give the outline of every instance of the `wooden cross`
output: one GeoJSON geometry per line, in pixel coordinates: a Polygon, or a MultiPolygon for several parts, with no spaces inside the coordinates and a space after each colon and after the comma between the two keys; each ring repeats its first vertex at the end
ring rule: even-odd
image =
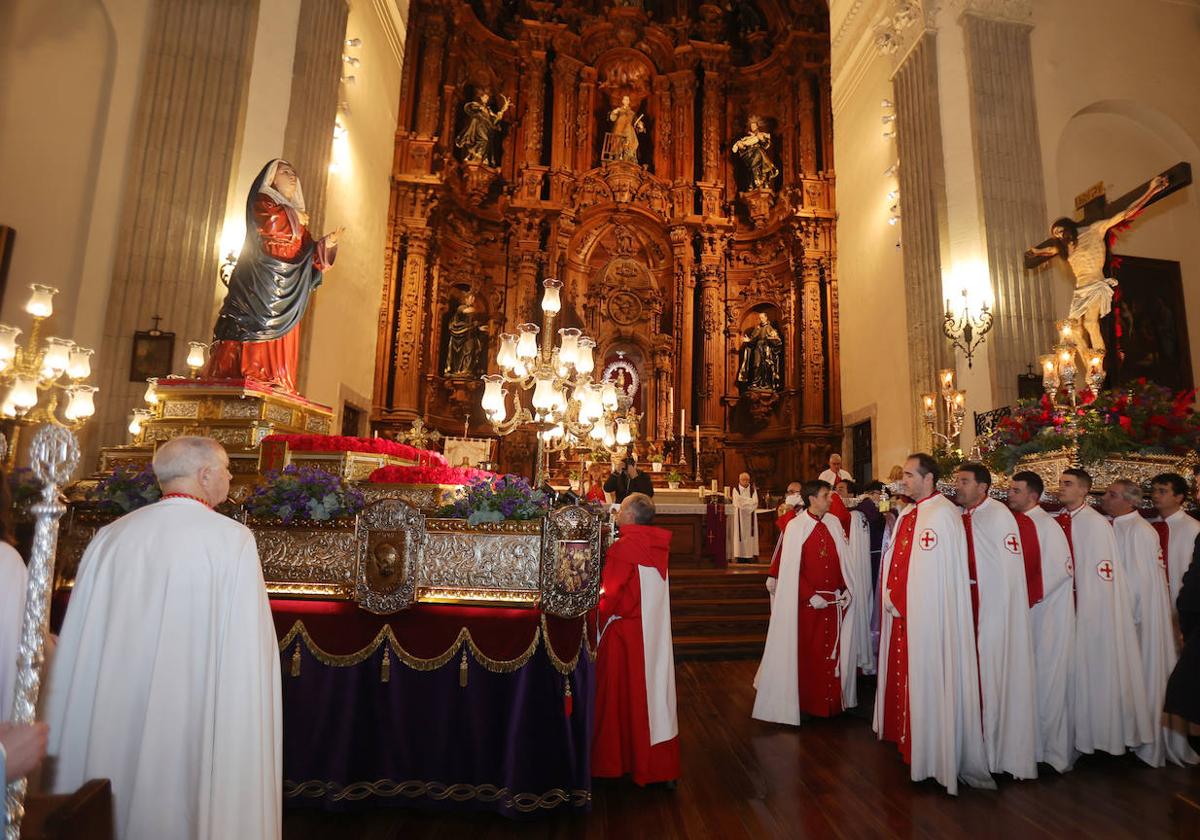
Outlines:
{"type": "Polygon", "coordinates": [[[159,329],[159,324],[164,317],[156,315],[151,318],[154,323],[152,329],[149,331],[151,335],[158,335],[162,333],[159,329]]]}
{"type": "MultiPolygon", "coordinates": [[[[1076,199],[1077,210],[1082,210],[1083,218],[1078,224],[1081,228],[1101,220],[1112,218],[1125,210],[1149,189],[1149,180],[1110,203],[1107,202],[1102,183],[1092,187],[1076,199]]],[[[1168,180],[1168,186],[1145,202],[1147,206],[1192,183],[1191,166],[1186,162],[1180,162],[1161,174],[1168,180]]],[[[1059,241],[1052,236],[1025,252],[1024,263],[1026,269],[1035,268],[1052,258],[1059,241]]]]}

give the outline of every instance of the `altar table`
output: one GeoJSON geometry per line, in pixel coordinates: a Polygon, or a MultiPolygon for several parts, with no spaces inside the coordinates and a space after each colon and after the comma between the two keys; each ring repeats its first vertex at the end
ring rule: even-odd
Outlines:
{"type": "Polygon", "coordinates": [[[314,807],[332,811],[384,806],[492,810],[514,818],[560,807],[585,812],[591,807],[590,749],[595,643],[595,618],[560,619],[529,609],[419,605],[394,615],[375,616],[347,602],[273,600],[271,606],[280,641],[283,703],[284,807],[314,807]]]}

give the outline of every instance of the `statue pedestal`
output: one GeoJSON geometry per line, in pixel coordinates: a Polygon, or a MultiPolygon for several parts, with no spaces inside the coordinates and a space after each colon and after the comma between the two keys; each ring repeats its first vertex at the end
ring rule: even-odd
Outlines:
{"type": "Polygon", "coordinates": [[[105,473],[119,466],[140,466],[149,463],[157,444],[181,435],[198,435],[211,437],[224,445],[229,454],[234,475],[256,475],[258,470],[258,447],[263,438],[271,434],[329,434],[332,427],[333,408],[310,401],[299,395],[282,392],[251,380],[175,378],[161,380],[157,386],[158,403],[153,408],[155,416],[143,424],[143,431],[132,445],[102,448],[98,470],[105,473]]]}
{"type": "Polygon", "coordinates": [[[499,177],[500,171],[498,167],[493,167],[481,162],[472,161],[461,163],[462,178],[465,191],[469,199],[476,204],[482,204],[488,196],[493,185],[499,177]]]}
{"type": "Polygon", "coordinates": [[[775,198],[775,194],[772,190],[764,189],[743,191],[739,194],[746,207],[755,227],[761,227],[769,221],[775,198]]]}

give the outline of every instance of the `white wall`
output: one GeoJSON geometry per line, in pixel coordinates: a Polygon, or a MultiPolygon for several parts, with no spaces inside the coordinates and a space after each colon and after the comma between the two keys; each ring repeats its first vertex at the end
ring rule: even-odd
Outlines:
{"type": "Polygon", "coordinates": [[[340,151],[335,143],[339,169],[329,175],[324,219],[327,229],[345,226],[335,266],[326,275],[304,328],[312,330],[311,353],[302,363],[303,391],[309,399],[335,407],[335,426],[339,425],[342,403],[347,399],[369,410],[373,382],[379,307],[383,285],[391,174],[402,65],[393,40],[404,30],[387,32],[384,20],[397,20],[376,11],[385,4],[361,0],[351,0],[346,39],[361,38],[362,46],[345,50],[360,59],[360,64],[345,71],[356,76],[356,84],[342,87],[341,99],[350,107],[338,115],[347,132],[340,151]]]}
{"type": "Polygon", "coordinates": [[[893,99],[890,61],[877,54],[834,116],[834,140],[837,165],[838,267],[840,302],[842,401],[846,425],[872,419],[874,474],[884,476],[912,450],[912,437],[904,287],[900,248],[903,221],[897,227],[887,224],[890,204],[887,193],[898,188],[896,179],[882,174],[896,158],[895,142],[883,139],[882,99],[893,99]]]}
{"type": "MultiPolygon", "coordinates": [[[[1191,163],[1195,177],[1200,178],[1200,12],[1200,5],[1166,0],[1140,0],[1135,11],[1125,0],[1090,0],[1086,14],[1080,14],[1079,3],[1068,0],[1039,0],[1034,6],[1033,52],[1038,115],[1046,177],[1047,208],[1051,216],[1072,215],[1074,197],[1101,180],[1111,201],[1182,159],[1191,163]]],[[[1116,250],[1126,254],[1181,262],[1194,376],[1200,373],[1200,184],[1195,184],[1149,208],[1119,240],[1116,250]]],[[[1071,277],[1060,264],[1054,278],[1057,310],[1065,314],[1071,294],[1071,277]]]]}

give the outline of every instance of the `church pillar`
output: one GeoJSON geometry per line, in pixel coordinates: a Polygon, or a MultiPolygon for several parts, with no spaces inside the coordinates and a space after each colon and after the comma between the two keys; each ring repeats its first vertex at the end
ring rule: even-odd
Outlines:
{"type": "Polygon", "coordinates": [[[573,154],[577,144],[576,137],[577,127],[574,112],[577,99],[575,90],[582,64],[571,56],[561,55],[555,59],[553,83],[554,109],[554,129],[551,141],[551,201],[564,202],[566,184],[574,179],[564,171],[571,168],[573,154]]]}
{"type": "Polygon", "coordinates": [[[128,410],[141,404],[145,383],[128,381],[133,332],[152,326],[151,316],[163,315],[163,329],[176,332],[174,364],[181,370],[188,340],[211,337],[218,244],[243,129],[249,76],[253,65],[258,0],[230,0],[224,4],[157,0],[152,5],[132,139],[103,337],[97,356],[104,361],[98,371],[99,396],[93,435],[101,445],[124,442],[128,410]]]}
{"type": "Polygon", "coordinates": [[[674,115],[675,121],[674,134],[674,162],[672,196],[672,215],[679,217],[691,215],[694,209],[694,194],[690,185],[694,172],[694,161],[693,157],[695,117],[694,113],[695,93],[697,80],[694,70],[688,69],[670,75],[675,106],[674,115]]]}
{"type": "Polygon", "coordinates": [[[995,299],[995,323],[990,336],[994,406],[1016,403],[1018,376],[1052,343],[1054,318],[1050,283],[1030,276],[1023,266],[1023,251],[1044,237],[1047,216],[1030,51],[1030,23],[990,19],[970,10],[961,18],[970,83],[972,135],[982,202],[982,223],[986,232],[987,263],[995,299]]]}
{"type": "Polygon", "coordinates": [[[918,402],[920,394],[936,391],[936,371],[953,365],[953,357],[941,331],[944,302],[942,292],[943,261],[947,243],[946,192],[939,105],[936,33],[925,33],[893,77],[896,111],[897,148],[901,164],[898,171],[903,231],[903,260],[908,353],[912,404],[909,408],[913,440],[922,440],[922,414],[918,402]]]}
{"type": "Polygon", "coordinates": [[[425,139],[433,138],[437,133],[439,116],[441,109],[440,94],[441,88],[442,66],[444,58],[447,29],[446,22],[442,17],[434,15],[425,18],[425,25],[421,40],[413,43],[420,43],[422,60],[421,69],[421,84],[418,96],[416,130],[418,136],[425,139]]]}
{"type": "Polygon", "coordinates": [[[407,231],[395,341],[396,350],[392,406],[397,410],[396,417],[410,419],[419,415],[421,380],[423,365],[420,340],[425,324],[425,305],[427,294],[428,264],[432,235],[428,227],[412,227],[407,231]]]}
{"type": "Polygon", "coordinates": [[[594,101],[597,72],[593,67],[584,67],[581,71],[575,112],[576,120],[576,142],[573,148],[574,158],[574,169],[578,172],[586,171],[594,166],[594,125],[593,112],[596,106],[594,101]]]}
{"type": "Polygon", "coordinates": [[[670,427],[677,430],[679,421],[678,413],[679,409],[686,409],[689,416],[696,418],[696,409],[692,401],[693,387],[693,371],[692,360],[695,355],[695,302],[696,294],[695,277],[692,269],[693,255],[690,231],[683,225],[674,225],[669,230],[674,261],[675,302],[674,323],[675,349],[675,363],[676,415],[669,419],[670,427]]]}
{"type": "Polygon", "coordinates": [[[828,259],[805,256],[801,264],[801,342],[802,368],[801,372],[802,394],[802,421],[805,426],[821,425],[825,420],[825,355],[822,302],[822,280],[828,265],[828,259]]]}
{"type": "Polygon", "coordinates": [[[703,216],[710,217],[722,216],[723,196],[723,175],[720,151],[722,140],[726,135],[723,118],[725,107],[724,77],[722,71],[724,54],[706,56],[704,60],[702,121],[701,130],[702,176],[700,185],[703,216]]]}
{"type": "Polygon", "coordinates": [[[699,380],[696,384],[697,396],[698,423],[704,432],[716,434],[723,430],[720,400],[723,382],[724,366],[722,355],[723,317],[722,292],[722,280],[717,266],[706,264],[696,268],[696,277],[699,285],[700,319],[702,346],[701,364],[697,373],[699,380]]]}
{"type": "Polygon", "coordinates": [[[543,120],[545,89],[545,80],[547,55],[544,50],[532,49],[523,63],[523,72],[521,77],[524,87],[524,118],[521,122],[524,137],[523,148],[526,165],[540,166],[542,158],[543,120]]]}
{"type": "Polygon", "coordinates": [[[656,135],[654,172],[664,179],[670,179],[672,175],[673,130],[669,79],[664,76],[656,76],[653,84],[654,96],[656,104],[654,126],[656,135]]]}

